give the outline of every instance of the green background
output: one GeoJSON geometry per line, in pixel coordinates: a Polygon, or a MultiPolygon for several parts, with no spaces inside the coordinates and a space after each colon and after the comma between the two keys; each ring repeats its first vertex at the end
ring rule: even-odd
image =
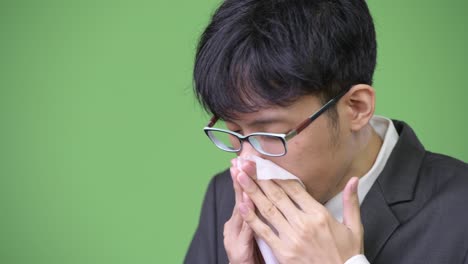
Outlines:
{"type": "MultiPolygon", "coordinates": [[[[43,0],[39,1],[2,1],[0,8],[0,263],[40,263],[49,264],[88,263],[181,263],[196,226],[201,203],[208,182],[212,175],[228,166],[230,155],[221,152],[211,145],[201,130],[208,118],[193,98],[191,74],[197,40],[219,2],[214,0],[157,1],[141,0],[107,1],[100,0],[86,1],[43,0]]],[[[378,32],[379,52],[375,83],[377,92],[378,114],[407,121],[415,130],[427,148],[468,161],[466,88],[468,59],[467,1],[394,0],[390,1],[368,0],[378,32]]]]}

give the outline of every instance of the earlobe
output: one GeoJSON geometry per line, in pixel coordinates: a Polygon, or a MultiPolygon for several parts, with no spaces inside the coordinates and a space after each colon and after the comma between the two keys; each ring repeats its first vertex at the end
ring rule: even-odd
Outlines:
{"type": "Polygon", "coordinates": [[[368,85],[364,84],[360,84],[352,87],[348,93],[345,99],[346,106],[348,111],[350,115],[349,117],[350,127],[352,131],[357,131],[361,129],[367,125],[374,114],[375,108],[375,92],[374,88],[368,85]]]}

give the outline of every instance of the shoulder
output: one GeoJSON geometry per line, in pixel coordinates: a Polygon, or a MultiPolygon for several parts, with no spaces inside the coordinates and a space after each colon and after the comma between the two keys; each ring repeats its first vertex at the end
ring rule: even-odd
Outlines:
{"type": "MultiPolygon", "coordinates": [[[[468,220],[468,212],[465,207],[468,203],[468,164],[454,158],[439,154],[427,152],[420,167],[420,179],[418,184],[421,190],[420,195],[423,194],[429,199],[427,205],[432,205],[432,208],[439,214],[451,217],[445,219],[453,223],[460,222],[465,225],[468,220]]],[[[468,229],[464,228],[467,235],[468,229]]]]}
{"type": "MultiPolygon", "coordinates": [[[[411,155],[407,155],[403,158],[414,165],[408,164],[405,166],[411,166],[412,170],[403,170],[396,174],[392,174],[388,179],[399,179],[395,181],[388,180],[385,191],[386,197],[400,221],[405,222],[419,215],[427,221],[432,218],[426,215],[438,216],[440,221],[445,222],[445,225],[460,228],[461,225],[465,226],[468,219],[468,212],[465,208],[468,203],[468,165],[464,162],[448,156],[427,151],[422,151],[421,157],[416,159],[411,155]],[[404,194],[402,199],[388,199],[401,196],[402,192],[404,194]]],[[[394,165],[392,167],[404,167],[405,164],[394,165]]],[[[464,232],[468,235],[468,228],[463,227],[464,232]]]]}
{"type": "Polygon", "coordinates": [[[420,171],[420,175],[424,177],[429,177],[433,180],[435,189],[441,191],[448,189],[452,190],[461,189],[466,197],[468,197],[468,164],[464,162],[454,158],[444,155],[430,152],[426,152],[426,154],[421,165],[420,171]]]}
{"type": "Polygon", "coordinates": [[[212,194],[214,199],[214,203],[216,207],[216,214],[220,217],[221,221],[226,221],[232,213],[233,208],[235,203],[234,195],[234,191],[231,176],[228,169],[217,174],[212,178],[208,188],[208,192],[212,194]]]}
{"type": "Polygon", "coordinates": [[[468,171],[468,164],[460,160],[441,154],[435,153],[428,151],[427,151],[425,156],[424,163],[427,167],[437,169],[437,168],[442,169],[448,169],[450,168],[452,172],[459,173],[465,173],[465,176],[468,171]]]}
{"type": "Polygon", "coordinates": [[[213,176],[212,181],[216,186],[220,187],[224,187],[232,185],[232,181],[229,170],[227,169],[221,172],[220,172],[213,176]]]}
{"type": "Polygon", "coordinates": [[[227,191],[228,192],[233,191],[232,181],[230,173],[228,169],[225,170],[213,176],[210,183],[210,187],[215,194],[216,197],[220,197],[225,195],[227,191]]]}

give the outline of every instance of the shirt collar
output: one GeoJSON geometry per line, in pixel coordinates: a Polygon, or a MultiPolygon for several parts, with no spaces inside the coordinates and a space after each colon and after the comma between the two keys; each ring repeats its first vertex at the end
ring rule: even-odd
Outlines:
{"type": "MultiPolygon", "coordinates": [[[[390,155],[398,140],[399,136],[391,120],[385,117],[379,116],[373,116],[370,122],[370,124],[377,134],[382,138],[383,142],[375,162],[369,171],[359,179],[358,194],[360,205],[383,169],[390,155]]],[[[341,192],[324,204],[327,209],[338,221],[342,222],[343,215],[342,192],[341,192]]]]}

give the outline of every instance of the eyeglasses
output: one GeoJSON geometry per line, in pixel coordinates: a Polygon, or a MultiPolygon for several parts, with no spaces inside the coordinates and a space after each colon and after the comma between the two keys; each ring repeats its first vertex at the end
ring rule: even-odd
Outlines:
{"type": "Polygon", "coordinates": [[[213,116],[208,124],[204,129],[205,133],[216,146],[222,150],[229,152],[240,152],[242,149],[242,143],[247,140],[255,150],[264,155],[274,157],[284,156],[287,152],[287,146],[286,142],[288,141],[297,135],[307,127],[323,113],[340,100],[350,89],[347,89],[327,102],[318,110],[301,123],[294,129],[285,134],[258,132],[247,135],[242,135],[232,131],[213,127],[219,118],[215,116],[213,116]]]}

